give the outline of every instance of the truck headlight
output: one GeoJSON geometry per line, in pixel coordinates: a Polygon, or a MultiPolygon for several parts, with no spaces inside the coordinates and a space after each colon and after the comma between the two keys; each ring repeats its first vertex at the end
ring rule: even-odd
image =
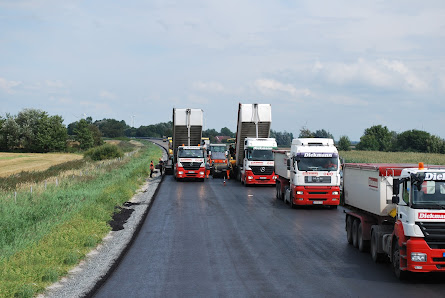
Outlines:
{"type": "Polygon", "coordinates": [[[302,191],[296,191],[296,194],[298,195],[302,195],[305,193],[302,191]]]}
{"type": "Polygon", "coordinates": [[[179,176],[180,175],[183,175],[183,171],[178,171],[179,176]]]}
{"type": "Polygon", "coordinates": [[[338,191],[334,191],[333,190],[332,195],[338,195],[340,193],[338,191]]]}
{"type": "Polygon", "coordinates": [[[427,262],[427,255],[424,253],[418,253],[415,252],[411,253],[411,261],[416,262],[427,262]]]}
{"type": "Polygon", "coordinates": [[[204,172],[202,171],[198,173],[201,175],[204,175],[204,172]]]}
{"type": "Polygon", "coordinates": [[[253,176],[248,176],[247,178],[250,180],[254,179],[253,178],[253,176]]]}

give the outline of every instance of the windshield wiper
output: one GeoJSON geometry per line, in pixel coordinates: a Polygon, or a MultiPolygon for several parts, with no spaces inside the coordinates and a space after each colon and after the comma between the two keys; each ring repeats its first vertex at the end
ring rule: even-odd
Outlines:
{"type": "Polygon", "coordinates": [[[441,209],[445,209],[445,205],[443,205],[436,203],[430,202],[432,203],[423,202],[425,203],[419,204],[414,203],[413,202],[412,207],[417,208],[415,207],[422,209],[427,209],[433,207],[431,206],[439,207],[441,209]]]}

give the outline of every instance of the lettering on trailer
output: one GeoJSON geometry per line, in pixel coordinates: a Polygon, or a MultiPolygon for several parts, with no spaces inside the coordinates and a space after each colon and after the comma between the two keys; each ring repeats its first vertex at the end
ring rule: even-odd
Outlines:
{"type": "Polygon", "coordinates": [[[445,213],[439,213],[423,212],[419,212],[418,215],[418,219],[441,219],[445,220],[445,213]]]}
{"type": "Polygon", "coordinates": [[[445,180],[445,173],[432,173],[428,172],[426,173],[425,174],[425,179],[423,179],[427,181],[434,180],[445,180]]]}
{"type": "Polygon", "coordinates": [[[321,153],[311,152],[308,152],[304,153],[297,153],[297,157],[314,158],[325,158],[338,157],[338,154],[336,153],[321,153]]]}
{"type": "Polygon", "coordinates": [[[375,189],[378,189],[379,187],[378,179],[377,178],[369,177],[368,178],[368,186],[375,189]]]}

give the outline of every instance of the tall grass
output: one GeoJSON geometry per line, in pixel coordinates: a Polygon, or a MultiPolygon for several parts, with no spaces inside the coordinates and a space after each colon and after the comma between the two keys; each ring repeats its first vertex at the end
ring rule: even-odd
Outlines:
{"type": "Polygon", "coordinates": [[[44,192],[16,201],[0,197],[0,297],[11,297],[15,296],[30,297],[41,291],[48,285],[61,276],[67,273],[70,268],[79,262],[91,248],[95,246],[111,228],[107,223],[111,218],[116,206],[120,206],[132,196],[147,176],[149,160],[155,160],[161,156],[162,152],[157,146],[148,145],[126,162],[116,163],[110,165],[107,171],[98,172],[91,176],[85,177],[77,182],[71,182],[59,187],[51,186],[44,192]]]}
{"type": "Polygon", "coordinates": [[[38,183],[43,181],[51,177],[58,176],[61,172],[76,170],[84,167],[87,162],[85,159],[79,159],[70,161],[60,164],[52,166],[44,171],[39,171],[23,172],[6,177],[0,177],[0,190],[11,191],[16,190],[18,185],[29,183],[38,183]]]}
{"type": "Polygon", "coordinates": [[[406,163],[417,164],[422,161],[425,165],[445,165],[445,154],[420,153],[410,152],[390,152],[368,151],[340,151],[339,154],[341,159],[348,163],[406,163]]]}

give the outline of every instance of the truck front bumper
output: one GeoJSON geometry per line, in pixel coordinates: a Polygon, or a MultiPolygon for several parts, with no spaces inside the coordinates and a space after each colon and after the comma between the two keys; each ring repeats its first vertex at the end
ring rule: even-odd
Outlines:
{"type": "Polygon", "coordinates": [[[407,240],[406,247],[406,257],[407,265],[406,270],[414,272],[424,272],[445,271],[445,249],[432,249],[423,238],[414,238],[414,237],[407,240]],[[413,256],[418,256],[423,254],[427,257],[425,262],[412,260],[413,256]]]}
{"type": "Polygon", "coordinates": [[[339,186],[292,186],[292,189],[294,201],[293,203],[296,205],[324,205],[335,206],[340,204],[340,190],[339,186]]]}
{"type": "Polygon", "coordinates": [[[270,175],[254,175],[252,171],[247,170],[245,173],[245,183],[251,185],[275,185],[277,177],[274,172],[270,175]]]}
{"type": "Polygon", "coordinates": [[[197,170],[186,170],[182,167],[178,167],[176,173],[176,177],[179,178],[205,178],[205,167],[202,167],[197,170]]]}

